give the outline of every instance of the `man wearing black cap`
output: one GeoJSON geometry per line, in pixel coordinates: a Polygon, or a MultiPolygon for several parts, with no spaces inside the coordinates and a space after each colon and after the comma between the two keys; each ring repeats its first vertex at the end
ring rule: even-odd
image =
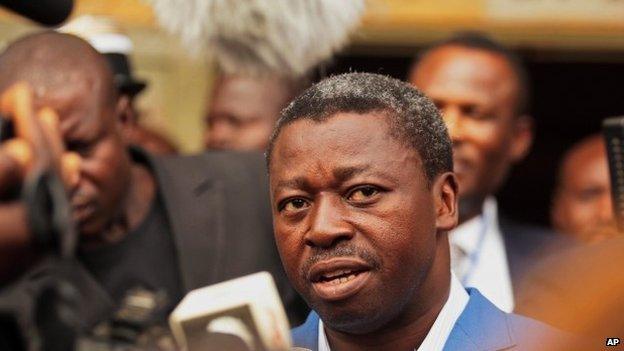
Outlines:
{"type": "Polygon", "coordinates": [[[124,136],[131,144],[142,148],[154,154],[172,154],[177,152],[176,147],[164,136],[139,124],[140,114],[135,105],[135,98],[148,86],[145,81],[134,76],[132,66],[129,57],[133,50],[133,44],[129,37],[125,35],[114,21],[107,18],[91,16],[82,16],[71,21],[59,29],[59,31],[81,37],[87,41],[106,58],[112,69],[114,76],[114,83],[120,94],[120,100],[123,104],[123,117],[128,121],[127,126],[124,130],[124,136]]]}

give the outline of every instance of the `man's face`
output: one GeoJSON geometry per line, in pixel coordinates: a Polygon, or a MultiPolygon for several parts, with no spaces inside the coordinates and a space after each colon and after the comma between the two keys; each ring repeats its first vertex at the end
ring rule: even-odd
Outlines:
{"type": "Polygon", "coordinates": [[[117,213],[130,178],[130,165],[126,148],[120,136],[120,129],[115,117],[115,107],[103,98],[103,94],[94,85],[80,79],[64,87],[49,91],[37,100],[37,106],[49,106],[59,113],[61,131],[68,151],[74,151],[81,156],[80,177],[71,185],[70,193],[73,217],[82,235],[92,237],[101,234],[106,227],[117,213]]]}
{"type": "Polygon", "coordinates": [[[409,81],[431,98],[441,111],[453,142],[454,160],[454,170],[458,176],[460,189],[460,199],[481,203],[485,197],[494,193],[504,180],[511,164],[523,158],[530,146],[532,136],[530,119],[525,116],[516,116],[516,108],[518,97],[518,82],[509,65],[503,57],[485,51],[454,46],[443,46],[427,54],[410,74],[409,81]]]}
{"type": "Polygon", "coordinates": [[[209,103],[206,119],[207,129],[205,135],[205,144],[208,149],[239,150],[264,150],[267,146],[270,135],[281,109],[286,102],[287,91],[280,85],[279,80],[271,81],[237,77],[227,77],[218,80],[209,103]]]}
{"type": "Polygon", "coordinates": [[[606,151],[601,138],[597,137],[570,153],[563,163],[557,192],[553,202],[553,211],[552,218],[554,227],[562,233],[572,235],[584,241],[591,241],[599,239],[601,235],[608,235],[605,230],[614,227],[614,217],[612,207],[610,183],[606,151]]]}
{"type": "Polygon", "coordinates": [[[417,298],[429,281],[434,281],[431,267],[441,247],[448,252],[446,237],[437,233],[452,228],[456,222],[454,207],[455,196],[452,177],[428,186],[421,159],[416,151],[389,135],[386,117],[382,115],[340,113],[320,123],[308,120],[299,120],[283,128],[272,152],[270,168],[270,182],[276,242],[287,273],[294,286],[328,326],[335,330],[354,333],[371,332],[395,319],[407,310],[427,304],[417,298]],[[442,188],[451,195],[450,206],[438,198],[442,188]]]}

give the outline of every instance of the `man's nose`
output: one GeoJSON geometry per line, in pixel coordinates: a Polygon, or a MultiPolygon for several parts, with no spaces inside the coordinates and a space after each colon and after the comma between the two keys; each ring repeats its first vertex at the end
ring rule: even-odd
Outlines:
{"type": "Polygon", "coordinates": [[[344,209],[340,199],[332,198],[324,198],[319,200],[314,204],[313,211],[311,215],[311,223],[310,228],[305,237],[305,241],[308,246],[325,248],[330,247],[344,240],[350,240],[354,235],[354,228],[345,218],[344,209]]]}
{"type": "Polygon", "coordinates": [[[459,107],[451,105],[446,105],[441,111],[443,119],[447,127],[447,129],[451,138],[454,143],[457,142],[462,141],[464,136],[464,130],[463,128],[461,111],[459,107]]]}
{"type": "Polygon", "coordinates": [[[221,149],[227,147],[231,138],[231,128],[227,127],[225,123],[215,122],[209,128],[206,134],[205,143],[208,148],[217,149],[221,149]]]}

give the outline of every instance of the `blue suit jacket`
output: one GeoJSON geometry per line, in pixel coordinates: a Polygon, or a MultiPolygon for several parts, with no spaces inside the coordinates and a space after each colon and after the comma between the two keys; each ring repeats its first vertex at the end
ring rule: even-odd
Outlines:
{"type": "MultiPolygon", "coordinates": [[[[501,311],[475,289],[469,287],[469,302],[450,333],[443,351],[514,350],[569,350],[571,342],[574,348],[578,346],[574,337],[559,331],[535,320],[501,311]]],[[[304,324],[292,330],[293,346],[305,348],[314,351],[318,351],[318,330],[319,318],[316,313],[312,311],[304,324]]]]}

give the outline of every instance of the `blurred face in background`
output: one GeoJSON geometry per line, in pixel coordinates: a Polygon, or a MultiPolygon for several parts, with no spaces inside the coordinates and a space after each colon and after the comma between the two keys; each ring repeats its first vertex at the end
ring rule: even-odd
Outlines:
{"type": "Polygon", "coordinates": [[[206,148],[220,150],[239,150],[244,151],[255,150],[264,151],[268,143],[269,138],[281,110],[288,102],[291,96],[290,88],[286,82],[278,77],[260,79],[237,76],[226,76],[217,79],[207,109],[206,122],[207,128],[204,139],[206,148]]]}
{"type": "Polygon", "coordinates": [[[430,97],[441,111],[453,143],[454,169],[459,181],[460,209],[460,222],[480,213],[482,204],[486,197],[496,192],[504,181],[511,165],[524,157],[528,151],[532,140],[531,119],[527,116],[518,116],[519,82],[511,66],[502,55],[482,50],[453,45],[439,47],[427,53],[412,70],[409,77],[410,82],[430,97]]]}
{"type": "Polygon", "coordinates": [[[80,155],[80,164],[79,175],[69,186],[73,218],[80,232],[86,239],[95,238],[103,232],[118,214],[130,181],[130,162],[121,133],[122,128],[116,105],[104,91],[105,87],[98,82],[98,78],[82,73],[76,73],[76,79],[73,83],[48,91],[36,101],[38,106],[49,106],[59,113],[61,131],[67,149],[80,155]]]}
{"type": "Polygon", "coordinates": [[[569,234],[583,241],[595,241],[614,234],[614,218],[612,206],[610,182],[607,157],[604,142],[601,136],[597,135],[584,140],[572,148],[565,156],[562,162],[552,208],[551,218],[553,227],[562,234],[569,234]]]}

